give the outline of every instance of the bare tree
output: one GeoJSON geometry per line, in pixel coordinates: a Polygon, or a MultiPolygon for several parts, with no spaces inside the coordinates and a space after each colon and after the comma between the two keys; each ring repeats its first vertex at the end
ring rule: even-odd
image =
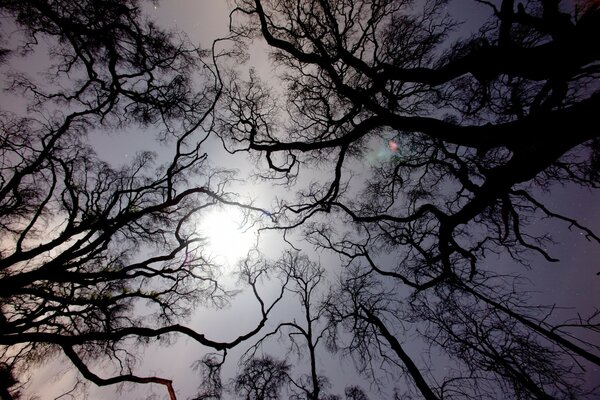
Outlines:
{"type": "MultiPolygon", "coordinates": [[[[291,294],[293,302],[298,302],[300,319],[294,319],[281,322],[272,330],[261,337],[246,353],[245,357],[249,360],[245,365],[261,359],[256,357],[257,350],[262,347],[268,339],[278,335],[286,338],[285,342],[291,353],[297,355],[300,365],[304,357],[307,357],[308,374],[295,374],[288,366],[285,370],[286,378],[292,398],[300,399],[304,398],[317,400],[323,398],[328,382],[328,378],[317,370],[317,366],[319,355],[323,350],[322,342],[327,326],[320,297],[325,296],[325,270],[321,265],[310,260],[308,256],[296,251],[285,251],[281,257],[269,267],[277,274],[280,274],[286,292],[291,294]]],[[[273,368],[282,369],[277,365],[272,365],[273,368]]],[[[270,358],[269,363],[273,364],[270,358]]]]}
{"type": "Polygon", "coordinates": [[[499,385],[517,399],[578,396],[578,374],[587,362],[598,365],[598,347],[580,333],[597,334],[597,323],[578,320],[579,336],[543,315],[538,305],[527,303],[512,278],[490,284],[495,272],[486,266],[488,254],[502,254],[525,266],[536,256],[550,263],[558,260],[548,249],[552,237],[531,227],[546,217],[577,231],[597,246],[600,236],[579,221],[544,204],[549,190],[556,184],[598,189],[598,130],[593,128],[600,97],[598,91],[600,54],[593,38],[599,34],[600,11],[593,3],[573,11],[556,1],[535,1],[516,4],[511,0],[473,3],[490,14],[466,39],[453,32],[457,26],[442,1],[348,0],[280,1],[238,0],[231,29],[235,41],[261,36],[270,48],[284,90],[273,90],[253,73],[244,83],[236,76],[223,92],[228,112],[222,114],[218,133],[230,151],[247,151],[262,155],[271,172],[262,177],[287,179],[286,183],[303,182],[295,178],[312,167],[327,175],[300,188],[295,199],[280,202],[281,230],[301,230],[312,244],[338,254],[353,274],[342,282],[344,304],[330,304],[332,323],[344,325],[354,339],[347,347],[365,361],[382,358],[402,371],[422,398],[469,397],[468,386],[475,397],[491,396],[493,385],[499,385]],[[409,331],[471,369],[439,381],[428,366],[410,356],[402,342],[409,331]],[[365,164],[372,151],[384,149],[382,158],[369,161],[372,169],[365,177],[365,164]],[[464,391],[446,391],[470,380],[464,391]]]}
{"type": "Polygon", "coordinates": [[[353,385],[345,388],[345,394],[346,400],[368,400],[368,397],[360,387],[355,385],[353,385]]]}
{"type": "Polygon", "coordinates": [[[218,203],[242,208],[246,213],[264,213],[261,209],[239,203],[225,190],[232,173],[209,168],[202,148],[220,90],[218,72],[205,52],[146,20],[141,14],[139,1],[1,1],[0,14],[15,21],[17,27],[4,60],[8,64],[21,53],[48,51],[52,64],[40,82],[16,70],[5,76],[13,94],[27,97],[31,111],[27,117],[2,111],[0,182],[0,358],[10,371],[22,372],[37,361],[62,352],[85,378],[100,386],[126,382],[164,384],[171,399],[177,398],[171,379],[134,374],[135,346],[159,340],[168,341],[173,334],[186,335],[200,345],[223,352],[255,335],[265,323],[270,307],[261,300],[251,276],[244,282],[255,292],[260,319],[256,327],[228,342],[212,340],[181,323],[200,302],[223,306],[231,295],[218,284],[218,266],[202,252],[206,240],[197,234],[196,220],[218,203]],[[155,165],[153,153],[143,152],[122,167],[114,167],[99,159],[85,139],[92,128],[124,129],[132,125],[161,131],[159,138],[171,144],[171,153],[163,165],[155,165]],[[93,362],[100,358],[114,362],[114,375],[106,378],[95,372],[93,362]]]}
{"type": "Polygon", "coordinates": [[[284,361],[275,359],[270,356],[249,359],[244,364],[243,370],[238,374],[234,380],[234,390],[238,395],[247,400],[275,400],[280,398],[279,393],[282,387],[288,380],[288,373],[290,366],[284,361]]]}
{"type": "MultiPolygon", "coordinates": [[[[334,354],[337,349],[335,341],[336,324],[330,324],[327,318],[331,316],[331,305],[337,303],[336,295],[327,291],[326,269],[301,252],[288,250],[270,267],[280,274],[286,292],[292,295],[290,300],[297,302],[300,307],[298,318],[281,322],[272,330],[255,342],[242,358],[244,368],[234,381],[234,390],[244,398],[261,399],[275,399],[280,398],[278,393],[281,386],[288,384],[289,398],[294,399],[302,399],[333,400],[342,398],[338,395],[327,392],[330,386],[329,380],[325,373],[317,370],[319,360],[325,358],[328,353],[334,354]],[[297,358],[295,368],[283,361],[279,361],[270,356],[262,357],[257,355],[272,337],[278,337],[278,341],[288,348],[288,354],[294,354],[297,358]],[[297,369],[302,369],[305,357],[307,358],[306,367],[310,371],[306,374],[298,374],[297,369]]],[[[345,387],[345,395],[346,399],[364,400],[369,399],[359,386],[353,385],[345,387]]],[[[289,307],[287,314],[294,308],[289,307]]]]}
{"type": "Polygon", "coordinates": [[[420,10],[411,10],[408,3],[400,1],[327,1],[268,2],[239,0],[236,13],[251,16],[248,23],[231,27],[240,38],[258,32],[272,48],[275,62],[285,68],[282,78],[287,87],[285,110],[274,108],[275,96],[254,77],[244,84],[234,80],[227,92],[230,113],[222,122],[221,136],[237,150],[247,149],[264,153],[272,170],[289,174],[300,166],[301,158],[331,162],[332,178],[323,186],[300,192],[302,203],[285,205],[285,209],[302,221],[318,211],[339,211],[369,231],[373,242],[416,249],[413,255],[406,260],[405,283],[422,290],[454,275],[469,277],[477,271],[477,260],[487,251],[503,248],[521,262],[521,253],[534,250],[553,262],[543,247],[544,237],[534,237],[525,231],[529,217],[546,216],[556,218],[584,231],[590,240],[599,241],[599,237],[576,221],[552,211],[535,198],[535,187],[545,188],[557,181],[598,187],[593,165],[597,155],[597,132],[591,128],[598,99],[595,89],[598,55],[588,33],[597,28],[598,11],[593,5],[576,18],[559,10],[557,1],[520,5],[515,13],[512,1],[505,1],[500,11],[491,4],[492,18],[475,36],[450,47],[446,40],[454,25],[441,2],[426,2],[420,10]],[[346,198],[344,171],[356,169],[352,156],[363,155],[370,144],[386,137],[392,159],[375,168],[373,176],[346,198]],[[547,132],[559,130],[573,132],[548,142],[547,132]],[[274,113],[280,112],[290,123],[279,123],[274,113]],[[469,236],[482,231],[481,240],[468,241],[469,236]],[[362,193],[357,202],[353,198],[357,191],[362,193]],[[282,165],[273,164],[276,154],[282,165]]]}
{"type": "MultiPolygon", "coordinates": [[[[492,398],[499,389],[508,398],[572,398],[586,394],[577,378],[588,364],[600,365],[598,344],[581,336],[599,334],[598,313],[562,323],[551,319],[552,309],[529,303],[513,277],[503,277],[487,264],[489,254],[502,254],[527,267],[534,255],[552,263],[557,260],[548,247],[552,237],[531,227],[546,217],[582,233],[591,243],[600,244],[599,234],[567,214],[546,205],[546,194],[556,183],[596,190],[599,186],[600,140],[597,129],[600,17],[598,5],[571,8],[555,0],[535,0],[515,5],[513,0],[473,1],[490,16],[464,38],[443,1],[375,0],[236,0],[231,22],[232,51],[208,52],[143,18],[141,0],[17,0],[0,2],[0,15],[14,21],[19,30],[0,50],[10,94],[27,98],[30,112],[25,116],[1,111],[0,150],[0,361],[13,373],[58,353],[65,355],[85,378],[99,385],[127,382],[163,384],[173,400],[176,396],[171,379],[134,374],[135,346],[184,334],[201,345],[223,353],[261,333],[274,306],[289,292],[300,302],[302,319],[281,322],[251,347],[250,356],[273,334],[286,334],[292,350],[307,349],[310,372],[297,378],[285,371],[293,397],[324,398],[325,377],[315,368],[322,342],[347,350],[375,383],[381,370],[405,378],[409,392],[423,398],[492,398]],[[227,204],[276,221],[287,242],[296,231],[316,247],[338,254],[343,265],[340,286],[321,298],[324,269],[301,254],[288,251],[275,265],[246,259],[240,277],[257,300],[258,325],[229,342],[213,340],[181,324],[199,302],[224,305],[231,294],[219,285],[216,264],[203,253],[204,240],[195,229],[195,220],[217,204],[227,204]],[[229,152],[250,152],[258,161],[258,176],[286,185],[302,184],[295,199],[282,195],[273,213],[242,203],[226,188],[233,174],[209,168],[203,145],[214,132],[229,152]],[[158,138],[171,146],[167,161],[156,167],[153,154],[142,152],[122,168],[109,165],[96,155],[85,137],[96,128],[124,129],[134,126],[160,131],[158,138]],[[283,86],[273,90],[252,71],[245,82],[237,71],[221,75],[222,60],[258,36],[270,47],[283,86]],[[10,70],[12,56],[45,51],[52,63],[41,78],[10,70]],[[279,294],[268,305],[259,294],[260,278],[276,273],[283,277],[279,294]],[[437,350],[450,360],[451,372],[439,372],[426,358],[437,350]],[[106,379],[93,371],[94,360],[114,360],[116,372],[106,379]],[[406,342],[416,336],[426,357],[415,357],[406,342]],[[321,175],[308,183],[301,176],[316,171],[321,175]],[[369,160],[373,149],[384,155],[369,160]]],[[[199,398],[220,397],[220,362],[207,357],[207,386],[199,398]]],[[[260,358],[250,357],[242,376],[260,367],[260,358]]],[[[271,370],[260,369],[260,380],[271,370]]]]}
{"type": "Polygon", "coordinates": [[[196,368],[200,370],[201,374],[201,383],[200,390],[194,400],[220,400],[223,392],[223,386],[221,378],[221,369],[225,361],[225,357],[219,358],[217,355],[209,354],[201,360],[197,362],[196,368]]]}

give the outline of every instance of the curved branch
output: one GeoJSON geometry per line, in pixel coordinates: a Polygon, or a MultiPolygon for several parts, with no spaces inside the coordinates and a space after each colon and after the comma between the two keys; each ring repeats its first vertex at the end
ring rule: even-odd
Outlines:
{"type": "Polygon", "coordinates": [[[175,392],[171,380],[158,377],[141,377],[131,374],[127,374],[116,376],[109,378],[102,378],[92,372],[74,350],[71,346],[63,345],[61,347],[67,356],[83,376],[94,383],[98,386],[106,386],[125,382],[140,383],[154,383],[164,385],[168,392],[170,400],[177,400],[175,392]]]}

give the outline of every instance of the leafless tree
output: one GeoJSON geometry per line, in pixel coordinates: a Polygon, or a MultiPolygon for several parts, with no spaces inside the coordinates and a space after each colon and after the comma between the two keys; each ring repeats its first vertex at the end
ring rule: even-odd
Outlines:
{"type": "Polygon", "coordinates": [[[269,356],[248,359],[245,363],[242,371],[238,374],[234,380],[234,390],[238,395],[247,400],[275,400],[280,398],[279,393],[282,387],[288,381],[288,372],[290,367],[285,361],[279,360],[269,356]]]}
{"type": "MultiPolygon", "coordinates": [[[[329,340],[329,349],[325,341],[332,336],[331,329],[336,329],[327,319],[330,312],[329,306],[337,301],[328,290],[325,268],[301,252],[288,250],[273,264],[263,260],[264,265],[270,265],[270,269],[281,276],[285,290],[290,300],[300,306],[296,318],[282,322],[255,342],[242,358],[243,362],[243,370],[234,381],[235,390],[245,398],[260,399],[280,399],[278,392],[280,387],[287,382],[289,399],[302,399],[329,400],[342,399],[339,395],[328,393],[330,386],[326,371],[318,371],[319,360],[335,353],[336,347],[335,340],[329,340]],[[258,355],[259,351],[264,351],[268,341],[276,337],[287,350],[287,354],[295,355],[297,360],[293,366],[269,356],[263,357],[258,355]],[[297,371],[306,368],[309,373],[302,374],[297,371]]],[[[346,399],[369,399],[359,386],[348,386],[345,390],[346,399]]],[[[296,315],[293,311],[296,307],[288,306],[286,314],[296,315]]]]}
{"type": "Polygon", "coordinates": [[[221,378],[221,369],[225,361],[225,357],[219,357],[218,355],[210,354],[198,361],[196,367],[201,371],[201,381],[200,390],[194,400],[218,400],[222,399],[223,385],[221,378]]]}
{"type": "Polygon", "coordinates": [[[345,394],[346,400],[368,400],[368,397],[360,387],[355,385],[353,385],[345,388],[345,394]]]}
{"type": "MultiPolygon", "coordinates": [[[[257,351],[271,338],[275,336],[285,337],[285,344],[291,353],[296,355],[300,365],[306,355],[309,374],[296,374],[289,366],[284,370],[291,397],[299,399],[305,398],[317,400],[323,398],[328,382],[327,376],[317,370],[318,358],[323,349],[322,342],[327,325],[324,316],[324,309],[321,305],[321,298],[325,293],[325,270],[321,265],[310,260],[308,256],[297,251],[285,251],[281,258],[270,265],[273,272],[280,275],[286,292],[291,294],[291,301],[298,302],[300,320],[294,319],[281,322],[273,329],[261,337],[245,354],[250,363],[261,358],[256,358],[257,351]]],[[[279,370],[281,366],[271,365],[279,370]]]]}
{"type": "MultiPolygon", "coordinates": [[[[600,11],[593,2],[577,9],[549,0],[515,4],[512,0],[473,2],[489,14],[465,39],[456,33],[457,25],[443,1],[412,2],[401,0],[321,0],[301,1],[239,0],[232,15],[231,38],[240,41],[260,36],[269,47],[283,90],[271,87],[254,73],[244,82],[235,73],[224,89],[225,112],[221,113],[218,132],[229,151],[261,155],[271,171],[262,177],[301,184],[296,199],[281,200],[279,219],[286,234],[300,230],[313,245],[338,253],[352,275],[341,282],[346,303],[330,305],[332,322],[344,325],[354,339],[348,347],[367,363],[378,356],[402,370],[422,398],[469,397],[468,387],[475,388],[472,396],[492,396],[488,384],[498,384],[516,398],[576,397],[578,363],[599,363],[597,346],[543,316],[538,306],[524,301],[512,278],[490,284],[495,272],[486,266],[489,254],[501,254],[528,267],[533,256],[555,263],[557,259],[548,248],[552,237],[531,227],[547,217],[580,233],[597,246],[600,236],[575,219],[544,204],[550,189],[556,184],[598,189],[598,133],[594,123],[599,102],[600,55],[595,37],[600,33],[600,11]],[[402,343],[407,332],[417,333],[426,342],[472,368],[447,377],[442,384],[406,351],[402,343]],[[370,173],[365,174],[367,159],[382,147],[384,156],[371,162],[370,173]],[[307,183],[297,177],[318,170],[321,178],[307,183]],[[448,390],[470,380],[477,383],[452,394],[448,390]]],[[[598,323],[576,320],[578,329],[597,334],[598,323]]]]}
{"type": "Polygon", "coordinates": [[[262,302],[252,277],[247,275],[245,284],[255,292],[260,319],[256,327],[228,342],[213,340],[182,324],[198,303],[225,304],[230,294],[218,282],[218,266],[202,252],[206,240],[197,234],[196,220],[218,203],[239,207],[249,213],[264,213],[256,207],[239,203],[226,187],[232,173],[210,169],[203,149],[215,104],[220,94],[218,72],[205,52],[142,17],[140,1],[1,1],[0,14],[16,22],[17,31],[12,34],[4,59],[11,96],[23,96],[29,101],[30,113],[26,117],[2,111],[0,139],[0,359],[12,372],[21,372],[37,362],[62,352],[84,378],[102,386],[125,382],[164,384],[173,400],[176,396],[171,379],[155,376],[139,376],[134,373],[135,347],[159,340],[164,342],[174,335],[185,335],[207,348],[222,352],[250,338],[261,329],[272,306],[262,302]],[[92,129],[124,129],[135,125],[161,132],[158,138],[170,144],[171,152],[163,165],[155,165],[153,153],[142,152],[120,168],[100,160],[85,139],[92,129]],[[47,51],[52,62],[41,80],[11,69],[11,56],[47,51]],[[106,378],[95,372],[95,359],[112,360],[115,374],[106,378]]]}

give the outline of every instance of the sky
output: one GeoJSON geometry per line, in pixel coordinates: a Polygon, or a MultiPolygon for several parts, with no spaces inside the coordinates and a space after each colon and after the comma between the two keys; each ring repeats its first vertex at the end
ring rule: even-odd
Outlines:
{"type": "MultiPolygon", "coordinates": [[[[567,225],[553,222],[539,224],[539,229],[553,232],[558,243],[551,250],[561,261],[553,264],[535,262],[532,270],[524,270],[511,264],[504,259],[490,260],[506,271],[518,271],[534,283],[536,292],[532,296],[544,304],[557,303],[586,314],[600,305],[599,275],[600,269],[600,249],[586,241],[577,231],[570,232],[567,225]]],[[[163,0],[160,4],[147,6],[147,14],[161,25],[185,32],[193,42],[209,48],[213,39],[227,34],[228,11],[230,6],[224,0],[163,0]]],[[[185,399],[193,395],[199,383],[199,374],[190,367],[206,350],[184,338],[171,346],[154,346],[148,349],[137,371],[141,376],[148,373],[174,378],[179,398],[185,399]]],[[[202,310],[192,317],[189,326],[197,328],[209,337],[225,340],[253,326],[258,315],[257,304],[248,293],[242,293],[224,310],[202,310]]],[[[210,238],[214,255],[232,265],[251,246],[255,231],[246,227],[245,233],[236,229],[242,218],[234,211],[225,209],[210,215],[199,223],[199,229],[219,233],[210,238]],[[235,252],[228,247],[228,241],[236,241],[235,252]]],[[[133,130],[125,134],[113,132],[93,134],[90,139],[99,155],[114,165],[125,163],[140,149],[152,149],[162,154],[161,145],[147,139],[147,132],[133,130]]],[[[568,209],[571,216],[579,219],[593,229],[600,232],[600,196],[571,186],[554,188],[544,196],[547,204],[557,211],[568,209]]],[[[32,378],[31,391],[40,395],[42,399],[51,399],[72,385],[73,376],[60,361],[53,361],[40,368],[32,378]]],[[[359,383],[366,390],[370,384],[356,373],[350,359],[325,356],[320,359],[320,368],[334,383],[335,393],[342,394],[344,385],[359,383]]],[[[99,389],[89,385],[90,399],[108,400],[116,398],[141,399],[154,394],[160,399],[165,398],[163,386],[135,385],[132,391],[116,395],[112,387],[99,389]]],[[[223,151],[219,142],[209,142],[209,159],[214,164],[237,168],[244,174],[251,170],[245,157],[230,155],[223,151]]],[[[269,77],[273,72],[262,43],[258,42],[251,49],[250,61],[240,69],[256,68],[262,76],[269,77]]],[[[237,185],[243,196],[255,198],[259,206],[268,208],[275,189],[254,182],[250,185],[237,185]]],[[[483,6],[474,7],[472,1],[457,0],[450,12],[465,15],[467,20],[475,20],[489,11],[483,6]]],[[[273,317],[274,321],[288,317],[297,308],[290,299],[279,307],[273,317]]],[[[305,244],[304,249],[324,265],[336,265],[338,258],[322,253],[316,253],[305,244]]],[[[231,351],[224,375],[231,377],[237,366],[235,361],[244,348],[231,351]]],[[[275,234],[263,238],[274,256],[284,245],[275,234]]],[[[267,298],[276,296],[277,288],[267,282],[261,289],[267,298]]],[[[589,370],[589,380],[600,384],[600,370],[589,370]]],[[[280,356],[293,358],[283,352],[276,342],[271,346],[280,356]]],[[[232,276],[227,282],[234,289],[237,283],[232,276]]],[[[44,65],[43,58],[30,65],[44,65]]],[[[408,351],[415,351],[409,344],[408,351]]],[[[390,387],[397,382],[390,380],[390,387]]],[[[19,103],[11,106],[18,109],[19,103]]]]}

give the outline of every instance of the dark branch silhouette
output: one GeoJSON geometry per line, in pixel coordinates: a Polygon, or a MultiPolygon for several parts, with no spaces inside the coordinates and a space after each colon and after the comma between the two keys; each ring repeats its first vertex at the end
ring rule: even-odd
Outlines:
{"type": "Polygon", "coordinates": [[[241,371],[234,380],[234,391],[241,397],[247,400],[275,400],[280,398],[279,393],[281,388],[286,382],[288,378],[287,372],[291,367],[283,361],[275,359],[269,356],[259,358],[253,358],[248,360],[241,371]]]}
{"type": "MultiPolygon", "coordinates": [[[[498,272],[489,256],[498,255],[526,268],[559,261],[552,247],[552,235],[536,228],[545,218],[578,233],[597,247],[600,234],[570,214],[571,205],[555,208],[549,196],[557,185],[592,191],[600,187],[600,138],[596,122],[600,101],[600,8],[593,2],[577,6],[554,0],[475,0],[472,5],[489,17],[468,22],[478,26],[465,34],[443,0],[235,0],[230,17],[230,35],[214,42],[212,52],[194,47],[184,35],[161,28],[142,15],[142,0],[17,0],[0,2],[0,14],[18,28],[0,50],[9,95],[27,100],[28,113],[0,112],[0,371],[9,383],[0,387],[3,397],[17,396],[16,378],[34,363],[62,353],[85,379],[101,386],[124,382],[161,384],[175,400],[174,378],[135,374],[135,346],[184,336],[218,354],[200,359],[202,384],[197,399],[219,399],[224,389],[220,374],[229,350],[258,337],[243,355],[241,372],[231,385],[242,398],[278,398],[284,389],[294,398],[337,399],[327,392],[327,378],[317,367],[324,350],[342,350],[376,386],[386,373],[395,379],[394,398],[413,397],[432,399],[465,398],[577,398],[598,393],[581,381],[585,368],[600,366],[598,311],[565,319],[555,315],[555,307],[531,303],[519,277],[498,272]],[[205,239],[197,234],[196,221],[219,204],[238,207],[250,218],[267,217],[273,224],[260,229],[278,231],[295,251],[298,238],[341,259],[341,269],[327,265],[327,273],[339,283],[326,290],[325,268],[301,252],[287,250],[276,263],[248,256],[240,265],[240,284],[255,297],[258,318],[256,325],[228,340],[212,339],[184,324],[200,302],[224,306],[233,294],[220,285],[217,265],[204,252],[205,239]],[[210,168],[205,148],[210,136],[218,137],[229,154],[248,153],[256,163],[255,176],[280,186],[273,212],[268,212],[227,192],[235,172],[210,168]],[[159,156],[143,151],[120,167],[100,160],[87,138],[98,130],[125,130],[136,127],[155,132],[168,149],[159,156]],[[240,72],[244,46],[259,37],[269,47],[275,78],[265,83],[258,71],[240,72]],[[276,334],[294,354],[307,353],[306,375],[274,357],[260,357],[257,352],[276,334]],[[10,69],[14,58],[33,53],[47,56],[51,63],[40,76],[10,69]],[[275,307],[289,297],[301,306],[298,315],[267,325],[275,307]],[[261,295],[263,279],[275,276],[278,287],[268,301],[261,295]],[[115,361],[115,371],[96,372],[95,363],[103,358],[115,361]],[[444,371],[434,364],[437,356],[448,365],[444,371]]],[[[366,399],[358,386],[348,386],[345,398],[366,399]]]]}
{"type": "MultiPolygon", "coordinates": [[[[548,192],[556,185],[597,190],[598,133],[595,122],[599,101],[600,54],[595,37],[599,37],[600,11],[592,2],[576,10],[558,1],[538,1],[516,4],[511,0],[472,3],[489,13],[489,19],[461,38],[456,32],[457,24],[442,1],[342,0],[288,1],[238,0],[231,16],[231,40],[243,41],[260,36],[269,47],[282,90],[252,74],[245,81],[235,74],[224,85],[223,99],[225,108],[215,131],[229,151],[261,155],[271,172],[259,176],[295,185],[298,195],[279,200],[278,226],[288,237],[296,232],[318,248],[338,254],[349,272],[335,300],[345,304],[328,304],[332,327],[341,326],[354,339],[344,345],[373,377],[377,358],[385,361],[394,375],[399,367],[420,397],[435,399],[455,395],[488,398],[494,385],[508,391],[506,397],[548,398],[583,395],[579,375],[589,363],[598,365],[599,349],[586,335],[598,335],[593,317],[572,320],[576,328],[539,313],[546,308],[522,300],[527,289],[515,289],[509,276],[503,283],[488,262],[490,254],[500,254],[528,268],[535,257],[550,263],[559,261],[551,249],[552,235],[535,229],[536,223],[548,217],[579,233],[596,246],[600,243],[599,234],[569,214],[568,204],[558,211],[549,205],[548,192]],[[411,357],[403,345],[403,335],[410,331],[435,348],[462,365],[444,379],[425,372],[433,367],[411,357]],[[387,297],[384,304],[371,308],[377,296],[387,297]],[[315,172],[313,180],[297,177],[315,172]]],[[[333,334],[331,343],[345,342],[333,334]]]]}
{"type": "Polygon", "coordinates": [[[3,60],[8,64],[21,53],[48,51],[53,62],[41,80],[17,71],[6,77],[13,95],[24,95],[32,112],[25,116],[1,112],[0,225],[2,239],[0,262],[0,358],[10,371],[24,372],[38,361],[62,352],[85,378],[100,386],[126,382],[159,384],[165,386],[171,399],[177,398],[171,378],[138,376],[132,371],[136,353],[130,349],[132,337],[140,345],[167,339],[175,334],[189,337],[199,345],[223,352],[252,337],[263,328],[273,304],[266,304],[260,297],[254,277],[246,276],[242,283],[256,294],[258,317],[257,326],[229,341],[213,340],[182,324],[201,301],[218,306],[226,304],[231,294],[220,286],[217,266],[204,252],[205,239],[197,233],[196,220],[218,204],[238,207],[248,214],[266,215],[264,210],[240,202],[226,189],[233,173],[209,168],[203,148],[221,90],[217,71],[205,51],[192,46],[186,39],[156,26],[142,15],[140,1],[30,1],[5,1],[0,4],[1,16],[14,20],[18,29],[10,43],[13,47],[3,60]],[[86,140],[95,128],[121,130],[136,126],[161,133],[155,139],[170,144],[165,164],[156,165],[154,153],[142,152],[120,168],[100,160],[86,140]],[[105,357],[115,362],[115,371],[94,372],[93,363],[105,357]]]}

